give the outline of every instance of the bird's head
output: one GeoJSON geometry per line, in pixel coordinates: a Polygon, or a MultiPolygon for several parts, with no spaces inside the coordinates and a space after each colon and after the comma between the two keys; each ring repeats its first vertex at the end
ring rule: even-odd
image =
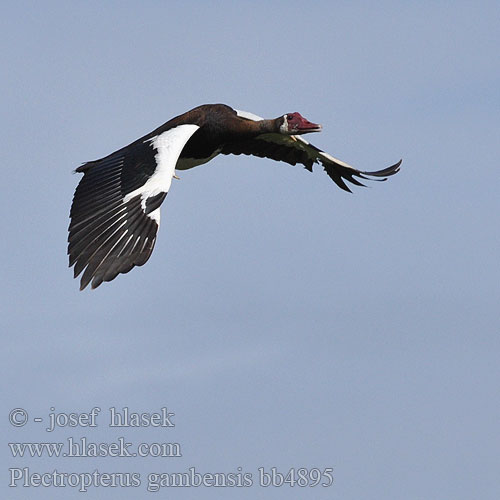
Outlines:
{"type": "Polygon", "coordinates": [[[292,113],[288,113],[282,116],[282,121],[279,129],[281,134],[288,135],[296,135],[303,134],[311,132],[317,132],[321,131],[322,127],[321,125],[310,122],[303,117],[297,111],[292,113]]]}

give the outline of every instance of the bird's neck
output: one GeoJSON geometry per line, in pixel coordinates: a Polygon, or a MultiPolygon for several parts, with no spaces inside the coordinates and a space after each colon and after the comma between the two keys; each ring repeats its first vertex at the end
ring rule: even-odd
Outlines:
{"type": "Polygon", "coordinates": [[[257,121],[243,120],[239,120],[235,128],[238,130],[238,135],[242,136],[247,135],[253,136],[262,134],[271,133],[280,133],[279,124],[279,119],[264,119],[257,121]]]}
{"type": "Polygon", "coordinates": [[[280,129],[279,119],[265,119],[254,123],[258,124],[258,132],[262,134],[263,133],[279,133],[280,129]]]}

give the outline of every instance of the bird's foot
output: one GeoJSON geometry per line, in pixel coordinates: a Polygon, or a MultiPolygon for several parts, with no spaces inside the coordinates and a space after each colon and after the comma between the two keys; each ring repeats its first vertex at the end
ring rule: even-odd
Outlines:
{"type": "Polygon", "coordinates": [[[179,180],[180,180],[180,176],[179,178],[174,172],[173,178],[179,180]]]}

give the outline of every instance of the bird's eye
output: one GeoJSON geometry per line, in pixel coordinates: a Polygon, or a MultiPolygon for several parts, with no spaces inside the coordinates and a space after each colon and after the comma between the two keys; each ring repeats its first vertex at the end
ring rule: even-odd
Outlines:
{"type": "Polygon", "coordinates": [[[288,114],[287,117],[288,120],[292,120],[293,119],[293,115],[292,114],[288,114]]]}

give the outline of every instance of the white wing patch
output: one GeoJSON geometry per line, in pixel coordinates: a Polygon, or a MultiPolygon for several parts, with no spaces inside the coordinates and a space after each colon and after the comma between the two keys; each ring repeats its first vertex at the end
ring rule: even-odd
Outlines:
{"type": "Polygon", "coordinates": [[[345,162],[334,157],[328,153],[312,148],[309,142],[300,135],[293,135],[289,137],[296,141],[303,143],[305,147],[301,147],[310,154],[311,159],[314,159],[315,162],[322,157],[328,161],[336,163],[344,167],[348,168],[357,172],[358,170],[353,167],[345,162]]]}
{"type": "MultiPolygon", "coordinates": [[[[155,221],[157,224],[159,228],[160,225],[160,206],[153,211],[146,215],[155,221]]],[[[144,200],[143,199],[143,203],[141,206],[144,204],[144,200]]],[[[144,210],[144,205],[143,208],[144,210]]]]}
{"type": "Polygon", "coordinates": [[[329,154],[324,152],[320,152],[319,155],[325,158],[329,161],[336,163],[342,166],[350,169],[356,172],[358,172],[359,171],[350,165],[336,158],[329,154]]]}
{"type": "MultiPolygon", "coordinates": [[[[155,156],[156,168],[153,174],[144,185],[127,194],[123,199],[123,203],[126,203],[136,196],[141,194],[141,206],[145,211],[147,198],[154,196],[160,193],[167,193],[170,187],[175,170],[176,163],[184,146],[190,138],[200,127],[194,124],[184,124],[178,126],[148,140],[157,152],[155,156]]],[[[159,224],[160,216],[159,207],[147,215],[159,224]]]]}
{"type": "Polygon", "coordinates": [[[235,110],[237,114],[237,116],[248,119],[254,121],[260,121],[264,119],[252,113],[240,110],[235,110]]]}

